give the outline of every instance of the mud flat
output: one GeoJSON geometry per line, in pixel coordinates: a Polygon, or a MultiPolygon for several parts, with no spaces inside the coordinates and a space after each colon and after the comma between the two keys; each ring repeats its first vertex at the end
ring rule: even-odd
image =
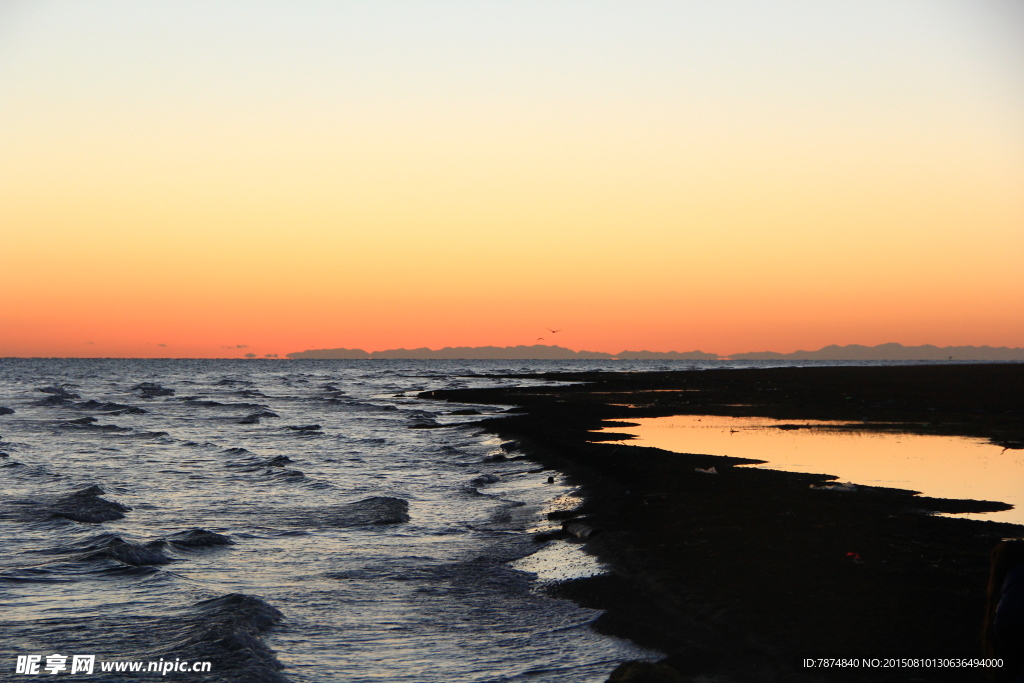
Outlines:
{"type": "Polygon", "coordinates": [[[852,490],[819,488],[835,483],[827,473],[807,474],[738,466],[752,461],[729,457],[678,453],[608,441],[624,438],[606,428],[633,418],[678,415],[756,416],[786,420],[850,421],[862,430],[981,437],[1005,447],[1009,457],[1019,457],[1024,441],[1024,364],[995,364],[785,368],[636,373],[561,373],[547,378],[578,383],[569,386],[437,391],[424,396],[466,402],[514,405],[507,416],[480,423],[546,466],[564,471],[584,489],[585,504],[564,518],[567,536],[580,536],[587,550],[612,567],[612,574],[562,583],[556,591],[585,605],[608,610],[596,627],[668,653],[659,678],[615,679],[681,681],[985,681],[983,669],[949,665],[982,657],[980,637],[991,548],[1002,538],[1024,536],[1024,526],[937,515],[1006,510],[1005,502],[927,498],[905,490],[860,486],[852,490]],[[856,660],[856,667],[807,668],[804,660],[823,658],[856,660]],[[925,668],[899,659],[942,659],[925,668]]]}

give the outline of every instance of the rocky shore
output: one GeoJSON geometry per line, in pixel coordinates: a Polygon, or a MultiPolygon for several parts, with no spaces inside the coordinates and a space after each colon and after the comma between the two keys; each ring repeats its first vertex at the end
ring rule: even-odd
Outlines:
{"type": "Polygon", "coordinates": [[[640,417],[694,414],[858,421],[858,429],[982,437],[1014,450],[1024,446],[1024,363],[871,367],[820,367],[636,373],[561,373],[547,378],[576,383],[566,386],[429,392],[425,398],[517,406],[505,417],[479,423],[546,466],[562,471],[583,488],[586,503],[564,517],[564,536],[574,538],[614,570],[609,575],[560,584],[554,591],[581,604],[607,610],[595,627],[667,653],[661,667],[619,667],[609,681],[985,681],[985,671],[975,667],[915,666],[907,659],[972,660],[982,657],[980,637],[991,548],[1004,537],[1024,536],[1024,526],[936,516],[934,512],[981,512],[1006,508],[998,502],[933,499],[894,489],[860,487],[854,492],[814,490],[830,476],[737,467],[743,460],[600,442],[622,436],[591,431],[640,417]],[[821,668],[825,657],[857,661],[857,666],[821,668]],[[715,467],[718,477],[695,471],[715,467]]]}

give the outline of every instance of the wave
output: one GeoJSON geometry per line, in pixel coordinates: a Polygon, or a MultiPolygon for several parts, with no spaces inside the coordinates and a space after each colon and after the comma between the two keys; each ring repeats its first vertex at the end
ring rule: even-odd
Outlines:
{"type": "Polygon", "coordinates": [[[161,396],[172,396],[176,393],[174,389],[167,388],[157,383],[151,382],[143,382],[132,387],[132,391],[140,391],[140,398],[151,398],[161,396]]]}
{"type": "Polygon", "coordinates": [[[36,391],[48,394],[55,397],[63,399],[76,399],[81,398],[79,394],[69,391],[68,387],[76,386],[69,384],[55,384],[47,387],[36,388],[36,391]]]}
{"type": "Polygon", "coordinates": [[[147,414],[149,411],[139,407],[113,402],[102,402],[91,399],[86,401],[70,404],[76,409],[101,411],[112,415],[129,414],[147,414]]]}
{"type": "Polygon", "coordinates": [[[484,474],[475,478],[470,481],[470,485],[474,487],[495,483],[501,480],[501,476],[494,474],[484,474]]]}
{"type": "Polygon", "coordinates": [[[302,471],[293,469],[285,469],[278,467],[264,470],[265,475],[279,480],[290,481],[295,481],[305,479],[306,475],[302,471]]]}
{"type": "Polygon", "coordinates": [[[98,424],[97,418],[89,416],[66,421],[60,424],[64,427],[76,429],[85,429],[98,431],[119,432],[127,432],[133,429],[129,427],[122,427],[110,424],[98,424]]]}
{"type": "Polygon", "coordinates": [[[131,511],[131,507],[99,497],[105,492],[99,485],[92,485],[59,499],[49,506],[52,515],[84,523],[96,523],[125,518],[124,512],[131,511]]]}
{"type": "Polygon", "coordinates": [[[261,410],[256,412],[251,413],[238,421],[238,424],[259,424],[262,418],[276,418],[280,415],[269,410],[261,410]]]}
{"type": "Polygon", "coordinates": [[[187,531],[179,532],[170,535],[161,540],[176,547],[185,548],[197,548],[228,545],[234,545],[235,543],[229,536],[223,535],[200,528],[194,528],[187,531]]]}
{"type": "Polygon", "coordinates": [[[345,527],[379,525],[404,523],[410,520],[408,503],[405,499],[390,497],[372,497],[352,503],[336,506],[296,509],[284,514],[286,522],[297,525],[311,527],[345,527]]]}
{"type": "Polygon", "coordinates": [[[181,405],[192,407],[201,407],[257,410],[268,413],[268,416],[278,417],[270,412],[265,404],[261,404],[248,402],[234,402],[226,403],[209,399],[201,399],[196,396],[188,396],[179,398],[181,405]]]}
{"type": "Polygon", "coordinates": [[[188,639],[200,651],[194,659],[209,659],[215,661],[219,671],[230,671],[230,680],[258,683],[287,683],[287,679],[279,673],[285,666],[277,659],[273,650],[262,641],[260,635],[280,623],[284,617],[280,611],[259,597],[237,593],[195,603],[197,622],[194,634],[188,639]]]}
{"type": "Polygon", "coordinates": [[[284,430],[287,430],[297,436],[304,436],[308,437],[319,436],[324,436],[321,425],[317,424],[312,424],[310,425],[297,426],[291,425],[283,427],[284,430]]]}
{"type": "Polygon", "coordinates": [[[172,559],[163,554],[160,548],[165,544],[161,540],[142,545],[126,541],[118,535],[108,533],[91,538],[81,550],[85,553],[78,558],[82,560],[111,559],[131,566],[150,566],[171,563],[172,559]]]}
{"type": "MultiPolygon", "coordinates": [[[[69,398],[58,395],[52,395],[34,402],[31,405],[46,407],[61,407],[73,404],[73,401],[69,398]]],[[[75,398],[79,396],[74,393],[75,398]]]]}

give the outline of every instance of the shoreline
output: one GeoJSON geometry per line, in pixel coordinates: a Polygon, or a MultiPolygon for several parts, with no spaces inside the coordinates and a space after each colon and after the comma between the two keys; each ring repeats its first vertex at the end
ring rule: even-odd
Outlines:
{"type": "Polygon", "coordinates": [[[637,417],[695,414],[859,421],[864,429],[981,437],[1016,451],[1024,441],[1024,407],[1017,388],[1024,385],[1024,364],[988,364],[750,369],[636,373],[597,372],[544,374],[544,378],[584,383],[564,386],[448,390],[423,393],[424,398],[517,406],[506,416],[475,423],[504,439],[517,441],[522,452],[546,467],[559,470],[582,489],[584,504],[563,522],[596,529],[583,548],[611,567],[610,575],[566,582],[552,590],[558,596],[606,611],[594,627],[666,653],[664,662],[681,682],[700,675],[716,681],[986,681],[981,669],[806,669],[804,658],[979,658],[989,551],[1003,537],[1024,535],[1024,525],[933,516],[932,512],[977,512],[1000,509],[999,503],[926,498],[896,489],[861,487],[855,492],[816,491],[809,487],[830,481],[828,476],[732,466],[745,461],[729,457],[674,453],[633,445],[599,443],[623,436],[608,431],[599,437],[590,431],[637,417]],[[716,478],[694,472],[713,465],[722,474],[716,478]]]}

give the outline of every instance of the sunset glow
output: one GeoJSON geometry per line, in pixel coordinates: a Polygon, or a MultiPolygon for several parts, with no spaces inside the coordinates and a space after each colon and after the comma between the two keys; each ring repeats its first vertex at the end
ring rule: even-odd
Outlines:
{"type": "Polygon", "coordinates": [[[1024,17],[1010,2],[649,2],[279,2],[13,2],[0,7],[0,293],[0,356],[234,357],[336,347],[383,348],[532,344],[550,327],[564,330],[545,342],[594,351],[783,351],[849,343],[1024,346],[1024,17]]]}

